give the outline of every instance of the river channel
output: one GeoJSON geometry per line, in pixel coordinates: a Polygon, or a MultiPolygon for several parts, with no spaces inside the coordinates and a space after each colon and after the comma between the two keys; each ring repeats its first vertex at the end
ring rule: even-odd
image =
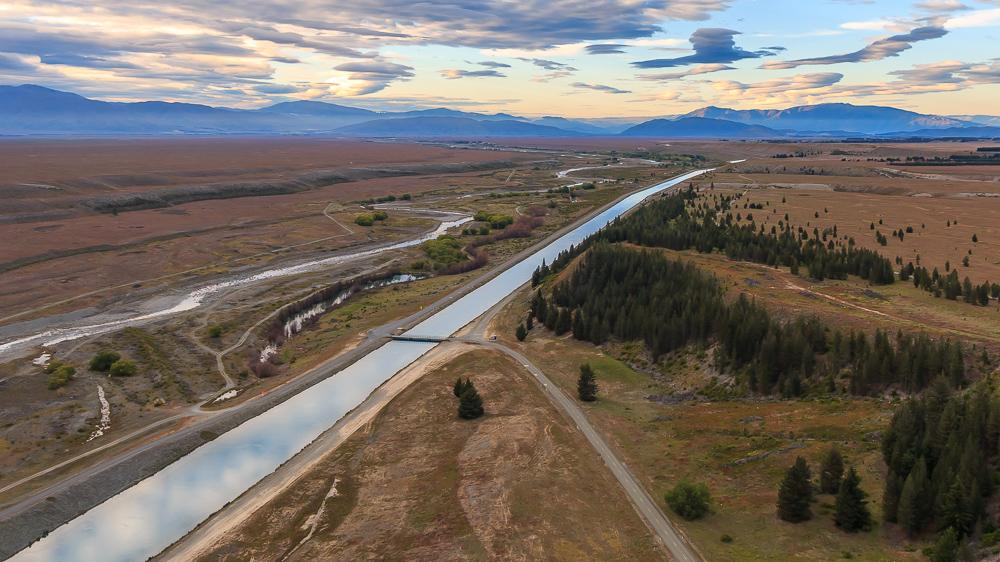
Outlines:
{"type": "MultiPolygon", "coordinates": [[[[347,368],[209,442],[150,477],[83,514],[11,558],[15,561],[138,561],[156,555],[283,464],[358,405],[387,380],[434,347],[435,343],[391,341],[347,368]]],[[[698,170],[634,193],[528,257],[412,328],[407,335],[448,336],[461,329],[526,282],[544,259],[549,264],[562,251],[577,244],[649,196],[708,171],[698,170]]]]}

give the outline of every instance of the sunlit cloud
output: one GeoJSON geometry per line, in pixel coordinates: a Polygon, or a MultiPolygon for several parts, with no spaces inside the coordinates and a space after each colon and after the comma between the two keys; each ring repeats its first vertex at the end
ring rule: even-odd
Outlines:
{"type": "Polygon", "coordinates": [[[970,10],[971,8],[962,3],[955,0],[930,0],[916,3],[914,7],[918,10],[928,12],[952,12],[957,11],[970,10]]]}
{"type": "Polygon", "coordinates": [[[507,76],[494,69],[472,71],[460,69],[445,69],[438,72],[447,79],[473,78],[492,77],[498,77],[503,78],[507,76]]]}
{"type": "Polygon", "coordinates": [[[789,69],[807,65],[826,65],[844,63],[869,62],[897,56],[902,52],[911,48],[913,43],[942,37],[949,32],[941,27],[928,26],[914,29],[905,34],[893,36],[875,41],[855,52],[837,55],[787,61],[772,61],[762,64],[761,69],[789,69]]]}
{"type": "Polygon", "coordinates": [[[579,82],[571,83],[572,87],[580,89],[588,89],[610,94],[623,94],[632,93],[629,91],[620,89],[605,85],[579,82]]]}
{"type": "Polygon", "coordinates": [[[701,28],[694,32],[689,39],[695,54],[672,58],[665,58],[633,62],[632,65],[638,68],[667,68],[702,63],[708,64],[719,63],[731,63],[742,59],[757,58],[775,55],[772,51],[748,51],[735,45],[734,36],[741,32],[722,28],[701,28]]]}
{"type": "Polygon", "coordinates": [[[625,53],[624,49],[630,47],[630,45],[622,44],[594,44],[592,45],[588,45],[584,48],[588,54],[595,55],[616,54],[625,53]]]}
{"type": "Polygon", "coordinates": [[[690,76],[698,75],[734,69],[734,67],[723,64],[714,63],[712,64],[700,64],[686,71],[675,73],[663,73],[639,75],[637,79],[648,81],[664,81],[675,80],[690,76]]]}

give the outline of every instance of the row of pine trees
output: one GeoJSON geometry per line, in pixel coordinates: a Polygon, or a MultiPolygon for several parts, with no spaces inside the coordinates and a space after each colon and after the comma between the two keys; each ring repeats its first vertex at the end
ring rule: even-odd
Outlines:
{"type": "Polygon", "coordinates": [[[612,337],[626,341],[644,341],[654,358],[692,344],[715,344],[715,368],[734,371],[753,393],[801,396],[811,387],[822,385],[829,391],[837,390],[837,378],[846,373],[848,391],[865,396],[894,384],[914,393],[928,386],[936,377],[943,377],[957,388],[965,382],[965,351],[961,342],[935,339],[924,334],[910,335],[876,330],[873,335],[831,328],[816,316],[802,316],[784,323],[771,316],[765,306],[742,295],[730,304],[723,299],[724,289],[714,276],[706,274],[690,262],[667,259],[662,253],[599,242],[590,245],[590,249],[564,281],[554,285],[548,298],[539,289],[532,298],[530,315],[560,335],[571,331],[574,338],[600,345],[612,337]]]}

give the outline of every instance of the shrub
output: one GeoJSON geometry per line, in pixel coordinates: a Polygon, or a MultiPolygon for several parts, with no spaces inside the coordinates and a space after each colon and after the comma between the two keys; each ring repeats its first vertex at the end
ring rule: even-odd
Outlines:
{"type": "Polygon", "coordinates": [[[219,338],[223,333],[223,329],[221,325],[212,325],[207,328],[207,336],[210,338],[219,338]]]}
{"type": "Polygon", "coordinates": [[[441,235],[436,240],[432,240],[424,243],[423,247],[428,256],[443,267],[464,261],[468,258],[462,250],[462,245],[452,235],[441,235]]]}
{"type": "Polygon", "coordinates": [[[374,223],[374,219],[373,215],[369,214],[363,214],[355,217],[355,223],[360,226],[372,226],[374,223]]]}
{"type": "Polygon", "coordinates": [[[44,372],[47,374],[52,374],[57,370],[65,364],[61,361],[54,360],[47,364],[44,368],[44,372]]]}
{"type": "Polygon", "coordinates": [[[412,198],[410,194],[406,193],[401,196],[401,199],[405,201],[409,201],[412,198]]]}
{"type": "Polygon", "coordinates": [[[280,371],[278,367],[269,361],[258,362],[253,369],[254,373],[260,378],[269,378],[278,375],[280,371]]]}
{"type": "Polygon", "coordinates": [[[121,359],[121,357],[119,353],[109,350],[103,350],[96,354],[94,358],[90,362],[88,366],[91,371],[102,372],[107,372],[111,369],[112,365],[121,359]]]}
{"type": "Polygon", "coordinates": [[[726,543],[730,543],[734,540],[732,536],[728,534],[724,533],[725,534],[722,534],[720,538],[721,542],[726,543]]]}
{"type": "Polygon", "coordinates": [[[669,492],[665,496],[666,502],[674,512],[688,520],[696,520],[709,513],[711,499],[708,487],[705,483],[692,484],[682,480],[669,492]]]}
{"type": "Polygon", "coordinates": [[[388,217],[388,213],[385,211],[377,210],[372,213],[372,216],[374,220],[385,221],[388,217]]]}
{"type": "Polygon", "coordinates": [[[70,365],[62,365],[53,371],[47,381],[47,389],[54,390],[60,388],[68,384],[75,373],[75,368],[70,365]]]}
{"type": "Polygon", "coordinates": [[[110,372],[111,376],[128,377],[136,375],[138,371],[138,367],[134,361],[127,359],[120,359],[110,366],[110,372]]]}

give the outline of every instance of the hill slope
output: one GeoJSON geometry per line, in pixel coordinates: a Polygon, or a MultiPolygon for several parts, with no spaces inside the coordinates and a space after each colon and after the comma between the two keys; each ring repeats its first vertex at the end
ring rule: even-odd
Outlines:
{"type": "Polygon", "coordinates": [[[660,119],[651,120],[629,128],[622,132],[619,136],[643,137],[702,138],[734,137],[745,138],[775,138],[785,136],[783,132],[761,126],[744,124],[726,120],[697,117],[684,117],[676,120],[660,119]]]}

